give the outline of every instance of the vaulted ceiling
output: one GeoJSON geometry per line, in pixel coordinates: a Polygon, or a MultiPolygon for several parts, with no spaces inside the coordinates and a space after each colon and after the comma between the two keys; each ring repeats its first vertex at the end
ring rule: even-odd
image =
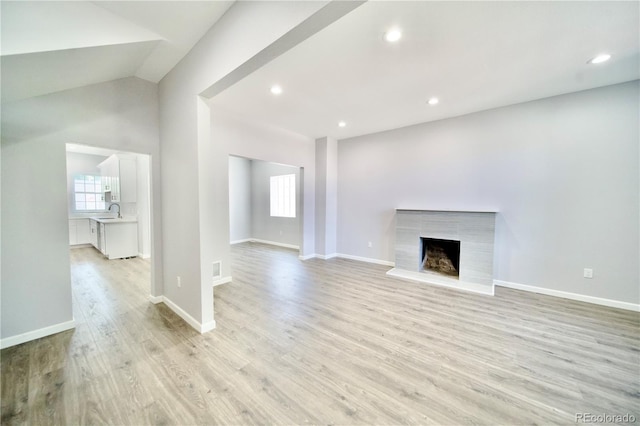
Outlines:
{"type": "Polygon", "coordinates": [[[203,2],[192,1],[1,1],[1,32],[2,100],[6,102],[130,76],[135,76],[153,82],[159,82],[184,56],[234,2],[230,1],[203,2]]]}
{"type": "MultiPolygon", "coordinates": [[[[369,1],[211,99],[212,106],[252,120],[273,125],[311,137],[331,136],[338,139],[461,115],[477,111],[638,79],[640,75],[640,2],[583,2],[493,2],[369,1]],[[384,40],[383,34],[394,26],[402,31],[402,38],[393,44],[384,40]],[[612,54],[610,61],[597,65],[586,62],[603,51],[612,54]],[[282,89],[280,96],[270,93],[271,86],[278,84],[282,89]],[[439,99],[437,106],[426,103],[432,96],[439,99]]],[[[218,20],[234,2],[228,1],[1,1],[2,101],[6,102],[130,76],[158,82],[218,20]]]]}

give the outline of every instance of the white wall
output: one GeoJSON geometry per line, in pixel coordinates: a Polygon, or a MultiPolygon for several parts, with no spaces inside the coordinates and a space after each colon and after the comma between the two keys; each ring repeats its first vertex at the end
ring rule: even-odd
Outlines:
{"type": "Polygon", "coordinates": [[[639,200],[639,82],[628,83],[565,95],[464,116],[340,141],[338,163],[338,248],[341,253],[388,261],[394,261],[394,212],[396,208],[427,209],[498,210],[494,275],[499,280],[637,304],[640,298],[639,200]],[[582,278],[584,267],[593,268],[594,279],[582,278]]]}
{"type": "Polygon", "coordinates": [[[251,201],[251,160],[245,158],[233,156],[229,156],[229,206],[230,242],[234,242],[251,239],[251,214],[252,210],[251,201]]]}
{"type": "Polygon", "coordinates": [[[296,167],[254,160],[251,164],[251,221],[252,238],[272,242],[299,247],[301,243],[301,223],[300,218],[301,210],[300,169],[296,167]],[[296,218],[272,217],[270,213],[270,176],[295,174],[296,178],[296,218]]]}
{"type": "MultiPolygon", "coordinates": [[[[15,342],[21,336],[32,336],[40,330],[46,331],[72,320],[67,208],[66,165],[66,143],[85,144],[117,150],[151,154],[153,161],[153,198],[159,205],[160,195],[157,92],[157,85],[135,78],[127,78],[15,102],[2,105],[2,272],[1,287],[2,293],[1,334],[2,342],[15,342]]],[[[153,256],[161,259],[160,231],[160,210],[153,211],[153,256]]],[[[153,294],[162,294],[161,275],[156,272],[162,262],[154,262],[152,270],[153,294]]]]}

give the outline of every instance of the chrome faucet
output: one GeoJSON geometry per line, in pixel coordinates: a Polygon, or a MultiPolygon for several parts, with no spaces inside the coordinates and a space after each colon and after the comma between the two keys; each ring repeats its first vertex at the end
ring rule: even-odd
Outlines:
{"type": "Polygon", "coordinates": [[[121,210],[120,205],[116,203],[113,203],[109,205],[108,211],[111,212],[111,207],[115,205],[116,206],[118,207],[117,217],[120,218],[122,218],[120,211],[121,210]]]}

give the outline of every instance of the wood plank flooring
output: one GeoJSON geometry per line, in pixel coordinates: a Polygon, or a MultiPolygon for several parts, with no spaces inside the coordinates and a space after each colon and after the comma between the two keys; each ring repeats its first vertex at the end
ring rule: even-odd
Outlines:
{"type": "Polygon", "coordinates": [[[164,305],[149,303],[149,263],[140,259],[107,261],[91,248],[72,250],[72,280],[76,329],[1,351],[1,424],[118,424],[224,424],[339,424],[350,425],[431,424],[575,424],[577,413],[633,415],[640,420],[640,314],[498,287],[495,297],[465,293],[386,277],[387,267],[341,259],[299,261],[295,251],[253,243],[233,246],[233,282],[214,288],[217,330],[200,336],[164,305]]]}

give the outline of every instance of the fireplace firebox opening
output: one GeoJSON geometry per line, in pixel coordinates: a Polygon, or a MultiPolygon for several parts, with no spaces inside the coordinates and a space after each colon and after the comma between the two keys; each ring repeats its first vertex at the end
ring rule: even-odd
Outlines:
{"type": "Polygon", "coordinates": [[[423,270],[437,273],[452,277],[459,277],[460,248],[460,241],[437,239],[421,237],[421,265],[423,270]]]}

